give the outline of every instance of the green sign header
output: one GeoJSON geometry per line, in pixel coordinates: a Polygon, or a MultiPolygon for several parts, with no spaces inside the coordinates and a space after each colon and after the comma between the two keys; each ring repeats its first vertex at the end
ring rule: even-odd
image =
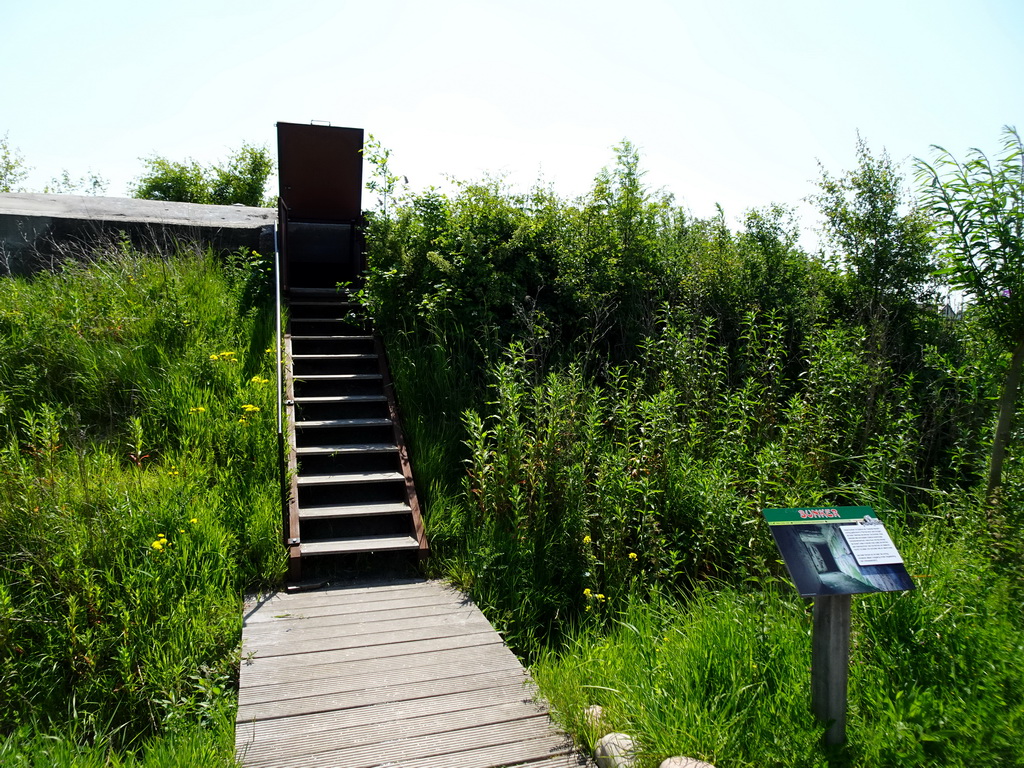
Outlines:
{"type": "Polygon", "coordinates": [[[763,509],[763,515],[770,526],[783,525],[833,523],[840,523],[861,520],[868,516],[874,517],[873,511],[870,507],[859,506],[855,507],[816,507],[781,509],[763,509]]]}

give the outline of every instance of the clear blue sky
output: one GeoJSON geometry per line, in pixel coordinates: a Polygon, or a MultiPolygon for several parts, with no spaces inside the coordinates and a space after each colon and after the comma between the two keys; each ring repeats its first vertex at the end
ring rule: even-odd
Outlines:
{"type": "MultiPolygon", "coordinates": [[[[469,2],[306,0],[295,2],[192,0],[158,3],[103,1],[6,0],[0,7],[4,77],[0,98],[0,130],[35,169],[26,185],[37,189],[66,168],[74,177],[93,169],[110,181],[109,195],[123,195],[149,155],[214,163],[245,142],[276,147],[275,123],[317,120],[364,128],[393,150],[393,166],[416,188],[500,172],[522,188],[541,177],[566,197],[585,192],[598,169],[613,162],[612,146],[626,137],[640,147],[649,185],[665,188],[697,215],[711,215],[719,202],[732,220],[747,209],[775,202],[794,205],[813,192],[819,161],[833,173],[852,168],[857,130],[875,151],[887,150],[896,161],[926,155],[934,142],[960,155],[971,145],[995,152],[1003,124],[1024,125],[1024,3],[1019,0],[734,0],[666,0],[469,2]]],[[[806,207],[802,211],[805,227],[815,224],[806,207]]]]}

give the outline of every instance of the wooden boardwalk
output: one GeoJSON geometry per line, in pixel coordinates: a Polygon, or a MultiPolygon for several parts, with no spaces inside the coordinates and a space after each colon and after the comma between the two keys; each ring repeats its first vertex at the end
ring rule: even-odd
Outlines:
{"type": "Polygon", "coordinates": [[[332,766],[343,768],[487,768],[516,765],[525,768],[567,768],[584,764],[568,738],[554,729],[543,707],[534,702],[525,671],[475,605],[461,594],[438,582],[416,581],[354,584],[295,594],[277,594],[246,603],[236,737],[236,750],[245,767],[332,766]]]}

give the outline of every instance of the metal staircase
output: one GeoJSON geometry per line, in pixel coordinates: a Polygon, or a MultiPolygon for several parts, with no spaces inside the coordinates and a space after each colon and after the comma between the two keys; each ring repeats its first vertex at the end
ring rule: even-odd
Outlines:
{"type": "Polygon", "coordinates": [[[278,124],[281,189],[278,229],[281,298],[288,311],[282,376],[285,393],[283,443],[287,466],[285,539],[289,553],[289,579],[299,581],[307,558],[404,551],[423,557],[428,552],[417,496],[382,343],[337,283],[356,283],[361,271],[361,252],[358,229],[360,176],[340,188],[337,174],[316,194],[333,158],[341,176],[352,171],[351,153],[362,146],[362,130],[278,124]],[[339,200],[336,211],[322,198],[339,200]]]}

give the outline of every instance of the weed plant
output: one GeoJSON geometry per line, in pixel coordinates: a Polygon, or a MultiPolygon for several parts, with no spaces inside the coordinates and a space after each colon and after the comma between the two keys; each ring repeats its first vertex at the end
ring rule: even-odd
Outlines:
{"type": "Polygon", "coordinates": [[[66,265],[59,272],[0,281],[0,601],[0,754],[5,765],[33,764],[188,765],[233,762],[233,717],[242,589],[278,581],[283,569],[274,394],[274,320],[267,303],[267,272],[259,257],[239,253],[225,261],[188,249],[167,257],[139,254],[122,244],[66,265]]]}
{"type": "Polygon", "coordinates": [[[920,268],[931,257],[926,229],[917,213],[901,214],[898,176],[862,148],[860,169],[826,188],[836,250],[824,256],[801,252],[793,215],[778,207],[747,213],[739,232],[727,226],[724,213],[703,221],[643,187],[635,150],[626,143],[586,196],[566,202],[544,188],[513,194],[493,180],[401,199],[371,218],[365,301],[386,337],[401,403],[416,403],[411,456],[430,468],[425,507],[435,569],[468,589],[517,651],[535,663],[536,678],[572,734],[592,740],[582,709],[605,704],[609,725],[637,735],[649,762],[673,753],[708,757],[717,765],[1021,765],[1021,665],[1021,465],[1013,464],[995,510],[979,497],[994,397],[1007,362],[971,310],[954,320],[939,313],[920,268]],[[827,505],[875,506],[894,534],[920,587],[907,595],[879,595],[856,600],[849,748],[831,755],[820,746],[822,728],[809,716],[809,624],[761,516],[762,508],[827,505]]]}

